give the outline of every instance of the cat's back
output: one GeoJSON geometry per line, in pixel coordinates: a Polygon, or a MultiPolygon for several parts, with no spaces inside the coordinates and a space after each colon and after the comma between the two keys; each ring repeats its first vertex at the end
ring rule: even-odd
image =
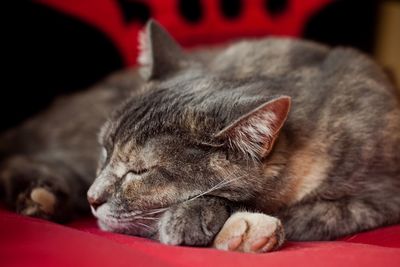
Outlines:
{"type": "Polygon", "coordinates": [[[268,95],[289,95],[292,99],[292,108],[287,122],[283,129],[290,138],[294,148],[301,154],[314,155],[316,163],[324,155],[330,165],[340,167],[345,161],[348,166],[342,170],[367,169],[386,164],[386,168],[398,173],[400,169],[397,163],[400,159],[400,106],[395,86],[389,79],[381,67],[366,55],[354,49],[343,47],[332,48],[307,41],[284,38],[265,38],[267,39],[244,41],[234,44],[221,53],[211,61],[210,67],[224,77],[239,79],[261,80],[265,84],[264,88],[250,92],[251,94],[268,95]]]}
{"type": "Polygon", "coordinates": [[[328,47],[313,42],[298,40],[290,38],[279,38],[272,37],[268,38],[251,40],[245,40],[233,43],[211,60],[210,67],[215,71],[224,72],[228,72],[236,77],[245,77],[257,75],[280,75],[285,74],[299,67],[306,65],[312,65],[320,63],[330,51],[328,47]]]}
{"type": "Polygon", "coordinates": [[[382,115],[392,109],[399,110],[399,103],[394,84],[390,81],[382,68],[366,55],[352,48],[342,47],[331,48],[314,42],[288,38],[267,38],[258,40],[247,40],[235,43],[210,60],[210,69],[223,77],[231,79],[258,80],[264,82],[264,87],[248,93],[264,95],[291,95],[294,106],[292,112],[301,119],[300,115],[314,121],[315,116],[325,113],[336,118],[340,116],[352,116],[357,113],[370,117],[377,113],[382,115]],[[370,110],[374,110],[372,115],[370,110]]]}
{"type": "Polygon", "coordinates": [[[46,150],[59,150],[63,149],[67,150],[86,149],[93,150],[97,145],[96,135],[98,130],[116,106],[129,97],[133,90],[140,87],[141,80],[135,69],[128,69],[114,74],[99,83],[84,91],[63,96],[59,96],[48,108],[41,113],[27,120],[19,126],[8,131],[0,135],[0,152],[4,155],[16,153],[35,153],[46,150]]]}

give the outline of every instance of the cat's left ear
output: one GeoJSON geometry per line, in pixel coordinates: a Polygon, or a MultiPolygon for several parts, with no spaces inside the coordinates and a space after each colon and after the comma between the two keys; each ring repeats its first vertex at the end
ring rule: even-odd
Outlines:
{"type": "Polygon", "coordinates": [[[146,80],[155,79],[159,79],[182,68],[187,62],[187,60],[180,46],[160,24],[153,20],[149,20],[145,27],[144,31],[139,34],[139,45],[140,53],[138,58],[138,62],[141,66],[139,70],[142,77],[146,80]]]}
{"type": "Polygon", "coordinates": [[[245,115],[241,117],[217,133],[215,137],[223,140],[232,147],[246,154],[255,159],[261,159],[268,155],[272,149],[282,127],[288,116],[291,105],[291,98],[288,96],[282,96],[265,103],[254,109],[245,115]]]}

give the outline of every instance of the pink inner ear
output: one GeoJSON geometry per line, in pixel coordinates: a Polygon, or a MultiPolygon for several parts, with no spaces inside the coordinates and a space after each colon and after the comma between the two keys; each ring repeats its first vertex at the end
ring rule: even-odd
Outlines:
{"type": "Polygon", "coordinates": [[[216,137],[228,139],[229,143],[241,151],[248,154],[253,158],[261,158],[266,156],[271,150],[280,130],[287,118],[291,103],[291,98],[285,96],[273,100],[264,104],[247,114],[243,116],[221,131],[216,137]]]}
{"type": "Polygon", "coordinates": [[[138,33],[139,46],[139,54],[137,59],[137,63],[142,66],[147,66],[151,64],[151,58],[149,45],[149,41],[147,35],[149,34],[145,31],[147,30],[143,30],[138,33]]]}
{"type": "Polygon", "coordinates": [[[277,99],[267,103],[266,107],[265,107],[268,111],[273,113],[274,115],[275,113],[276,118],[272,123],[271,127],[276,135],[279,132],[287,118],[291,105],[291,98],[289,97],[281,97],[277,99]]]}
{"type": "Polygon", "coordinates": [[[291,105],[291,97],[282,97],[268,103],[265,108],[267,110],[275,115],[275,120],[271,121],[270,126],[272,133],[269,139],[268,137],[263,147],[264,149],[262,157],[266,156],[272,149],[275,142],[277,138],[279,133],[285,122],[289,113],[291,105]]]}

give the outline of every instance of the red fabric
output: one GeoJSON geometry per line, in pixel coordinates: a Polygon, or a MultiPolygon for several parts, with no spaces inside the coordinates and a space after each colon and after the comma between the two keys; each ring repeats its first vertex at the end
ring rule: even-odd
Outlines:
{"type": "Polygon", "coordinates": [[[335,266],[347,266],[380,267],[400,266],[400,225],[383,228],[345,238],[340,241],[328,242],[289,242],[280,251],[260,255],[218,251],[213,249],[167,246],[146,239],[99,231],[93,218],[76,221],[67,226],[36,219],[25,217],[0,209],[0,266],[38,266],[42,267],[51,266],[94,266],[98,267],[105,266],[189,266],[193,267],[216,266],[283,266],[322,266],[326,267],[335,266]]]}

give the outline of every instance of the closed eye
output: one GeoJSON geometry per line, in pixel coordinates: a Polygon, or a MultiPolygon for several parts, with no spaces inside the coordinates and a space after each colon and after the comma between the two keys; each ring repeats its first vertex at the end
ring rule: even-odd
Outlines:
{"type": "Polygon", "coordinates": [[[143,173],[144,175],[147,171],[148,173],[148,169],[142,169],[138,170],[131,170],[127,172],[124,176],[124,180],[125,179],[128,181],[141,180],[143,177],[143,173]]]}
{"type": "Polygon", "coordinates": [[[140,169],[136,170],[131,170],[127,173],[131,173],[135,175],[141,175],[149,171],[149,169],[140,169]]]}

